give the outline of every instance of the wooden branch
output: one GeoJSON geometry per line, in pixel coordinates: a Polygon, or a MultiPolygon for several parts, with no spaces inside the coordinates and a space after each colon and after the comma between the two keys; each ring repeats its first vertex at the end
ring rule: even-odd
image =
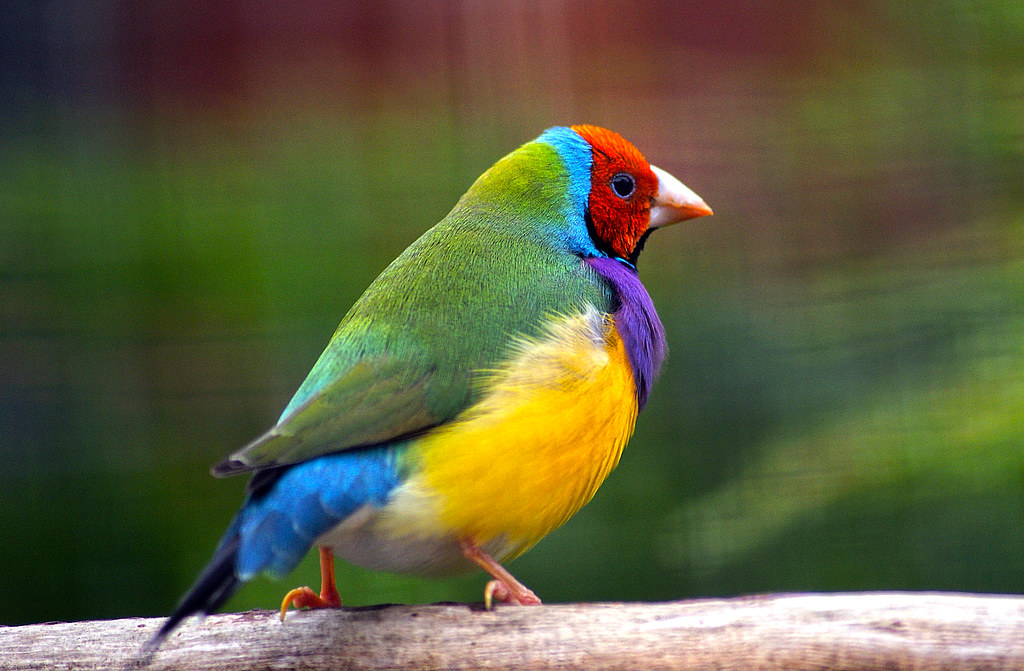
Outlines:
{"type": "MultiPolygon", "coordinates": [[[[357,669],[735,669],[743,671],[805,669],[958,669],[1024,669],[1024,597],[921,593],[862,593],[777,595],[667,603],[568,604],[533,607],[500,606],[489,612],[468,605],[390,606],[291,613],[283,624],[272,611],[252,611],[187,621],[148,662],[150,670],[357,669]]],[[[133,619],[0,627],[0,669],[120,669],[138,666],[140,648],[163,620],[133,619]]]]}

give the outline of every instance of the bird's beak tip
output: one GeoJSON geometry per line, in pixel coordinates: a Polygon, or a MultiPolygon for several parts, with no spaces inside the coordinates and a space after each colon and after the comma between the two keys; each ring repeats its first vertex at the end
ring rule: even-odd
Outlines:
{"type": "Polygon", "coordinates": [[[712,215],[713,211],[704,200],[669,173],[654,166],[650,167],[658,179],[659,190],[651,212],[651,227],[664,226],[695,218],[712,215]]]}

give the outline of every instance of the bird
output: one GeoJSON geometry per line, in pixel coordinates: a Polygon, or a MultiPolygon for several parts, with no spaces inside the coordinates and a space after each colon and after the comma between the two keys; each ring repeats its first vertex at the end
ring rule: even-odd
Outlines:
{"type": "Polygon", "coordinates": [[[620,459],[667,352],[665,331],[637,271],[637,260],[652,230],[713,213],[709,206],[678,179],[651,164],[620,134],[594,125],[553,126],[495,163],[476,180],[449,213],[388,265],[349,310],[274,427],[212,468],[214,476],[251,474],[245,500],[198,579],[145,647],[151,654],[187,617],[214,613],[240,586],[261,573],[282,578],[314,547],[318,548],[322,578],[320,593],[303,586],[286,594],[280,609],[338,607],[342,604],[334,577],[334,557],[375,570],[427,576],[447,575],[482,568],[491,578],[484,589],[484,603],[539,604],[541,600],[503,566],[561,525],[589,501],[620,459]]]}

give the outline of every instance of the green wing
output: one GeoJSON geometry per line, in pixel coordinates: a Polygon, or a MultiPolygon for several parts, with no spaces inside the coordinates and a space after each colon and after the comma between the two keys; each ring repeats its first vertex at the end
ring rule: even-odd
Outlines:
{"type": "Polygon", "coordinates": [[[346,373],[331,381],[291,411],[285,414],[276,426],[213,468],[213,474],[220,476],[298,462],[324,454],[357,446],[383,443],[405,435],[414,434],[439,422],[441,418],[431,413],[426,404],[430,379],[429,371],[386,356],[365,359],[352,366],[346,373]]]}
{"type": "Polygon", "coordinates": [[[225,475],[295,463],[333,452],[393,441],[447,422],[477,399],[476,374],[496,368],[509,354],[516,338],[536,335],[550,314],[574,312],[589,303],[601,310],[611,310],[613,299],[604,283],[577,256],[559,246],[549,227],[536,224],[564,218],[565,206],[544,193],[531,203],[529,193],[516,199],[516,211],[473,196],[472,188],[451,213],[398,257],[365,292],[342,321],[329,344],[274,428],[215,467],[214,474],[225,475]]]}

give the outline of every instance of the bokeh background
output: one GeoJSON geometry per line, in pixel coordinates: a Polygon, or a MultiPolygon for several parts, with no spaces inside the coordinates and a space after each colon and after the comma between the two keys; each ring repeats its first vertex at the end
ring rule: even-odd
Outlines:
{"type": "MultiPolygon", "coordinates": [[[[616,129],[708,200],[716,215],[660,232],[648,245],[640,269],[668,330],[671,356],[620,466],[586,509],[511,568],[548,601],[664,599],[774,591],[882,589],[1024,592],[1024,5],[1017,0],[905,2],[477,2],[289,3],[57,0],[5,3],[0,24],[0,590],[0,623],[167,614],[204,564],[243,496],[244,479],[213,480],[208,467],[273,424],[351,303],[391,258],[443,215],[483,169],[551,124],[590,122],[616,129]]],[[[481,599],[482,574],[432,582],[377,574],[342,565],[338,576],[348,604],[481,599]]],[[[286,588],[319,580],[310,556],[284,583],[259,579],[237,593],[227,608],[275,607],[286,588]]]]}

